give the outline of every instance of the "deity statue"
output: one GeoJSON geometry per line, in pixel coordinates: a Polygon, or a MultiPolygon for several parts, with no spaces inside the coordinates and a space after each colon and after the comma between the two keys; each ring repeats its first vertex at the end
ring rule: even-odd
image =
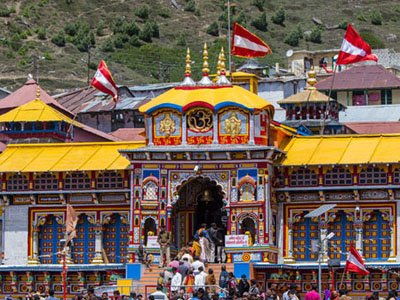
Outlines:
{"type": "Polygon", "coordinates": [[[242,121],[237,117],[237,113],[236,112],[232,112],[230,116],[224,121],[224,128],[226,133],[232,135],[230,136],[234,137],[241,133],[241,128],[242,130],[241,123],[242,121]]]}
{"type": "Polygon", "coordinates": [[[245,231],[245,235],[249,236],[248,237],[248,246],[253,246],[254,242],[250,231],[245,231]]]}
{"type": "Polygon", "coordinates": [[[164,118],[160,121],[159,130],[160,133],[166,133],[164,134],[168,137],[173,133],[175,132],[176,128],[176,124],[172,117],[170,113],[166,113],[164,116],[164,118]]]}

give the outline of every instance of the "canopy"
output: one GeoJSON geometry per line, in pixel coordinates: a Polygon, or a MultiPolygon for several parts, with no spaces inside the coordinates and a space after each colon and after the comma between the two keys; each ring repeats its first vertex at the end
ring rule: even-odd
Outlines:
{"type": "Polygon", "coordinates": [[[130,163],[123,155],[119,153],[119,149],[132,149],[144,146],[144,142],[104,142],[102,143],[95,142],[91,143],[77,143],[29,144],[10,144],[0,156],[0,172],[45,172],[56,171],[60,172],[71,171],[121,170],[129,168],[130,163]]]}

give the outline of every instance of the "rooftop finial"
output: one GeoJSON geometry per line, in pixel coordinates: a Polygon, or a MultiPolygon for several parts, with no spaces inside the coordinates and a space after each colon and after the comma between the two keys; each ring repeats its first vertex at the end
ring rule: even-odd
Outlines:
{"type": "Polygon", "coordinates": [[[217,69],[217,76],[220,76],[221,72],[221,51],[218,56],[217,69]]]}
{"type": "Polygon", "coordinates": [[[225,64],[226,58],[225,60],[224,50],[222,46],[220,54],[220,74],[219,78],[216,83],[218,85],[231,85],[231,82],[227,79],[226,74],[225,64]]]}
{"type": "Polygon", "coordinates": [[[212,81],[210,80],[208,76],[209,72],[208,63],[208,56],[207,43],[204,43],[203,52],[203,66],[202,70],[203,76],[199,83],[199,85],[212,85],[212,81]]]}
{"type": "Polygon", "coordinates": [[[187,48],[186,60],[185,75],[186,77],[191,76],[191,65],[190,50],[191,49],[187,48]]]}
{"type": "Polygon", "coordinates": [[[317,89],[313,86],[317,83],[316,76],[316,71],[315,73],[314,68],[313,65],[308,73],[308,77],[307,81],[308,85],[307,89],[310,90],[314,90],[317,89]]]}
{"type": "Polygon", "coordinates": [[[36,92],[36,99],[39,100],[40,100],[40,87],[38,84],[36,92]]]}
{"type": "Polygon", "coordinates": [[[207,43],[204,43],[203,52],[203,66],[202,73],[203,71],[203,76],[208,76],[209,70],[208,65],[209,67],[208,62],[208,56],[207,43]]]}
{"type": "Polygon", "coordinates": [[[195,83],[191,77],[191,63],[190,50],[191,49],[187,48],[186,59],[185,73],[185,77],[182,83],[182,86],[194,86],[195,84],[195,83]]]}

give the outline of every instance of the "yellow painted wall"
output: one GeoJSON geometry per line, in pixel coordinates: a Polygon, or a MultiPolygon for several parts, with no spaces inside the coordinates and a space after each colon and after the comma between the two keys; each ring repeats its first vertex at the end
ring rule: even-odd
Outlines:
{"type": "Polygon", "coordinates": [[[343,105],[348,106],[352,104],[351,101],[348,105],[347,100],[347,91],[339,91],[337,94],[338,102],[342,104],[343,105]]]}
{"type": "Polygon", "coordinates": [[[395,104],[400,104],[400,89],[393,89],[392,92],[392,103],[395,104]]]}

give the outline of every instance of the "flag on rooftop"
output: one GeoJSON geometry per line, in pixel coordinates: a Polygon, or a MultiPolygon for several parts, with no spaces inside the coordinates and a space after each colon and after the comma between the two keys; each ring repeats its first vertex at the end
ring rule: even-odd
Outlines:
{"type": "Polygon", "coordinates": [[[370,273],[366,268],[364,264],[364,262],[361,256],[353,245],[350,245],[350,251],[347,258],[346,262],[345,271],[356,273],[363,275],[367,275],[370,273]]]}
{"type": "Polygon", "coordinates": [[[240,25],[236,23],[234,23],[232,38],[232,55],[249,58],[256,57],[261,57],[266,55],[272,53],[272,51],[268,45],[258,37],[250,32],[246,29],[240,25]]]}
{"type": "Polygon", "coordinates": [[[362,39],[361,37],[351,25],[352,24],[348,24],[347,30],[344,37],[339,54],[337,61],[337,65],[343,65],[355,63],[357,62],[369,60],[378,61],[378,57],[374,54],[372,54],[371,48],[369,44],[362,39]]]}
{"type": "Polygon", "coordinates": [[[95,88],[113,97],[114,102],[117,102],[118,98],[118,89],[106,64],[104,60],[101,60],[99,64],[98,68],[91,82],[91,85],[95,88]]]}

